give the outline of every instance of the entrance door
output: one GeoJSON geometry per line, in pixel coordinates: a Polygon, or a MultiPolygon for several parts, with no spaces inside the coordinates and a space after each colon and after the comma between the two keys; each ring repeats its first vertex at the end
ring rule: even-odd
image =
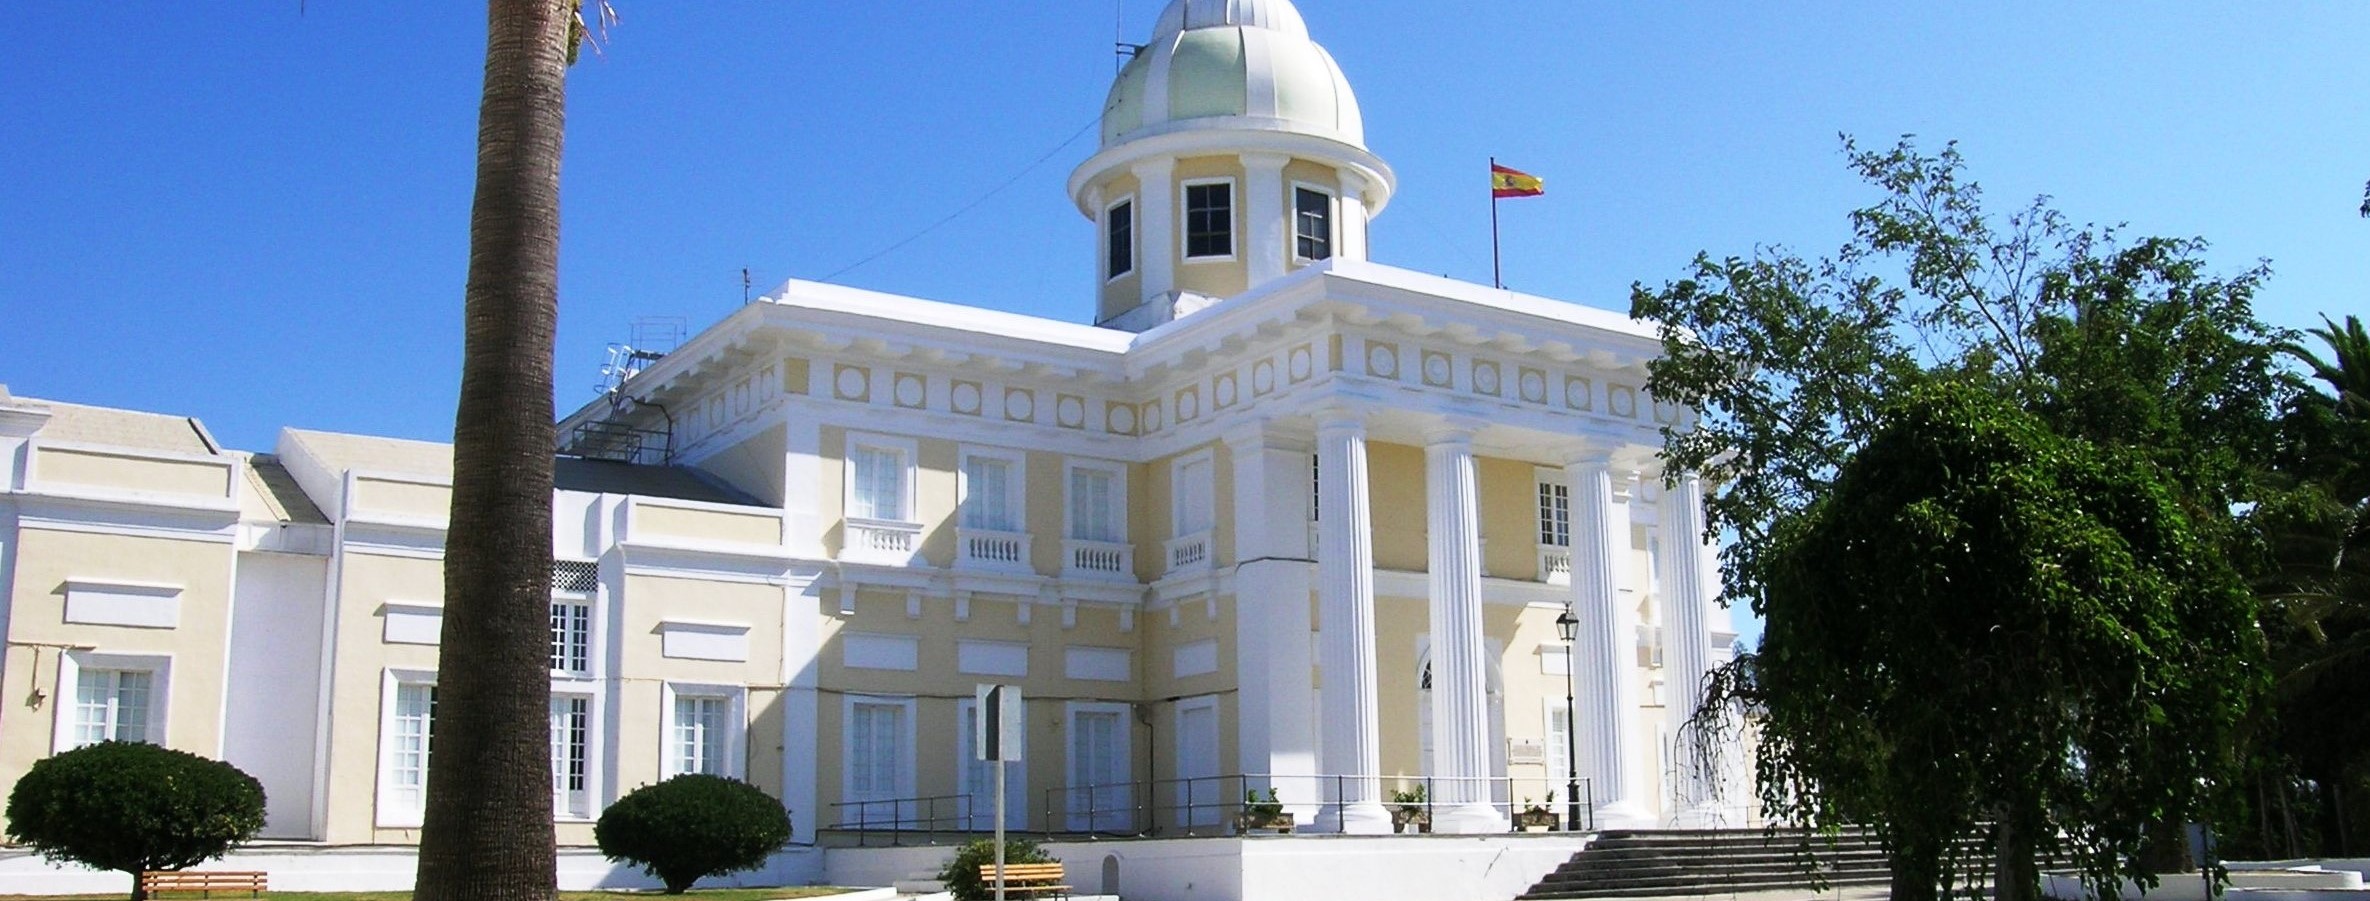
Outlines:
{"type": "Polygon", "coordinates": [[[1072,706],[1070,722],[1070,785],[1067,791],[1070,828],[1077,831],[1122,831],[1132,829],[1135,823],[1126,726],[1129,707],[1123,704],[1080,704],[1072,706]]]}

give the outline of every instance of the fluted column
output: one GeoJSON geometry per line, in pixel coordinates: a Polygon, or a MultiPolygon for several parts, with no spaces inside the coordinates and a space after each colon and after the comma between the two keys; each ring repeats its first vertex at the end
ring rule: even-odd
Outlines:
{"type": "Polygon", "coordinates": [[[1441,809],[1435,824],[1439,831],[1451,833],[1503,832],[1507,827],[1505,818],[1490,804],[1487,694],[1482,623],[1476,472],[1469,430],[1442,430],[1427,438],[1427,481],[1430,656],[1432,675],[1432,767],[1441,809]]]}
{"type": "Polygon", "coordinates": [[[1361,417],[1344,411],[1330,411],[1320,419],[1318,434],[1320,479],[1319,576],[1322,762],[1326,775],[1339,776],[1337,792],[1320,816],[1319,829],[1351,834],[1386,834],[1392,825],[1381,803],[1373,573],[1365,429],[1361,417]]]}
{"type": "Polygon", "coordinates": [[[1709,570],[1711,551],[1705,540],[1701,480],[1689,473],[1661,495],[1660,511],[1664,601],[1669,631],[1666,640],[1666,674],[1669,696],[1669,733],[1679,744],[1676,765],[1674,825],[1708,825],[1705,806],[1712,801],[1707,775],[1695,765],[1688,723],[1700,708],[1703,680],[1710,670],[1709,570]]]}
{"type": "Polygon", "coordinates": [[[1590,454],[1575,458],[1567,467],[1572,489],[1572,605],[1577,624],[1571,662],[1581,695],[1578,701],[1579,727],[1595,803],[1595,824],[1600,828],[1634,828],[1654,825],[1654,818],[1635,795],[1632,780],[1640,771],[1630,747],[1638,737],[1635,650],[1635,612],[1618,591],[1622,559],[1630,550],[1627,510],[1614,504],[1614,471],[1608,455],[1590,454]]]}

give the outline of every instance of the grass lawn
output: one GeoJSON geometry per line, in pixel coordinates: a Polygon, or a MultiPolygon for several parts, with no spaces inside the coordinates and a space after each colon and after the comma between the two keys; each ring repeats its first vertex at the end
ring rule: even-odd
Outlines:
{"type": "MultiPolygon", "coordinates": [[[[679,897],[701,901],[769,901],[820,897],[850,891],[849,889],[828,887],[787,887],[693,890],[679,897]]],[[[261,896],[270,901],[410,901],[410,892],[291,892],[269,891],[261,896]]],[[[618,899],[638,899],[642,901],[669,897],[655,890],[638,891],[610,890],[606,891],[563,891],[557,894],[560,901],[614,901],[618,899]]],[[[120,901],[126,894],[48,896],[0,895],[1,901],[120,901]]],[[[151,896],[158,899],[203,898],[199,892],[172,892],[151,896]]],[[[214,897],[226,901],[247,898],[242,892],[219,892],[214,897]]]]}

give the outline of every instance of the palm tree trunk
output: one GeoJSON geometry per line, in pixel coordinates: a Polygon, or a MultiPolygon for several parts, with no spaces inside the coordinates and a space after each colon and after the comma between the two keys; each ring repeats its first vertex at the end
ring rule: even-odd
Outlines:
{"type": "Polygon", "coordinates": [[[464,369],[455,423],[452,507],[445,552],[445,605],[424,823],[415,896],[420,901],[549,901],[556,887],[548,724],[553,423],[552,374],[557,282],[559,176],[564,118],[564,77],[573,4],[568,0],[491,0],[466,292],[464,369]]]}

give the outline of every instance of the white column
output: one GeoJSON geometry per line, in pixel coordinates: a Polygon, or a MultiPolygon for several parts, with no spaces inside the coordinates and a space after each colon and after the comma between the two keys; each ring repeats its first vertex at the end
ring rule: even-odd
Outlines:
{"type": "Polygon", "coordinates": [[[1369,259],[1368,212],[1364,199],[1366,180],[1354,170],[1344,168],[1336,171],[1340,187],[1336,258],[1353,260],[1369,259]]]}
{"type": "Polygon", "coordinates": [[[812,843],[816,829],[821,824],[818,762],[823,753],[820,724],[819,664],[823,648],[823,628],[826,606],[821,586],[822,570],[801,567],[791,570],[784,588],[781,683],[785,686],[781,696],[782,801],[793,813],[794,841],[812,843]]]}
{"type": "Polygon", "coordinates": [[[1437,800],[1446,806],[1436,816],[1436,829],[1449,833],[1504,832],[1508,822],[1490,802],[1489,734],[1482,618],[1476,472],[1469,430],[1444,429],[1427,437],[1427,481],[1430,656],[1432,675],[1432,773],[1439,778],[1437,800]]]}
{"type": "Polygon", "coordinates": [[[1334,804],[1320,815],[1319,830],[1356,834],[1385,834],[1391,831],[1390,817],[1380,802],[1378,689],[1376,675],[1374,594],[1365,431],[1361,417],[1342,411],[1328,411],[1319,421],[1320,488],[1319,573],[1322,762],[1324,774],[1330,777],[1325,791],[1334,804]]]}
{"type": "Polygon", "coordinates": [[[1695,766],[1687,724],[1700,707],[1703,681],[1711,668],[1710,606],[1713,602],[1706,574],[1713,554],[1705,539],[1701,480],[1689,473],[1661,495],[1660,516],[1663,571],[1661,575],[1668,628],[1666,670],[1670,735],[1677,741],[1674,825],[1707,826],[1714,820],[1707,808],[1714,801],[1707,776],[1695,766]]]}
{"type": "Polygon", "coordinates": [[[1138,266],[1143,301],[1148,302],[1172,293],[1176,284],[1177,227],[1176,188],[1172,178],[1175,164],[1173,159],[1161,157],[1136,162],[1130,170],[1137,180],[1135,227],[1138,233],[1138,266]]]}
{"type": "Polygon", "coordinates": [[[1247,220],[1245,255],[1247,277],[1246,288],[1255,288],[1285,274],[1285,252],[1292,213],[1286,208],[1283,170],[1291,158],[1283,154],[1267,153],[1245,153],[1240,157],[1245,168],[1244,205],[1247,220]]]}
{"type": "Polygon", "coordinates": [[[1614,474],[1610,458],[1602,454],[1587,454],[1566,465],[1572,488],[1572,606],[1578,623],[1571,662],[1578,685],[1577,722],[1595,804],[1595,824],[1600,828],[1636,828],[1654,825],[1654,819],[1633,792],[1632,780],[1640,771],[1631,747],[1638,736],[1635,611],[1617,589],[1624,555],[1630,552],[1627,511],[1614,503],[1614,474]]]}
{"type": "Polygon", "coordinates": [[[1312,629],[1309,599],[1312,590],[1308,524],[1309,451],[1306,445],[1283,441],[1256,425],[1227,436],[1233,471],[1237,673],[1239,772],[1304,777],[1274,779],[1270,786],[1301,822],[1315,822],[1321,786],[1311,777],[1318,773],[1312,629]]]}

